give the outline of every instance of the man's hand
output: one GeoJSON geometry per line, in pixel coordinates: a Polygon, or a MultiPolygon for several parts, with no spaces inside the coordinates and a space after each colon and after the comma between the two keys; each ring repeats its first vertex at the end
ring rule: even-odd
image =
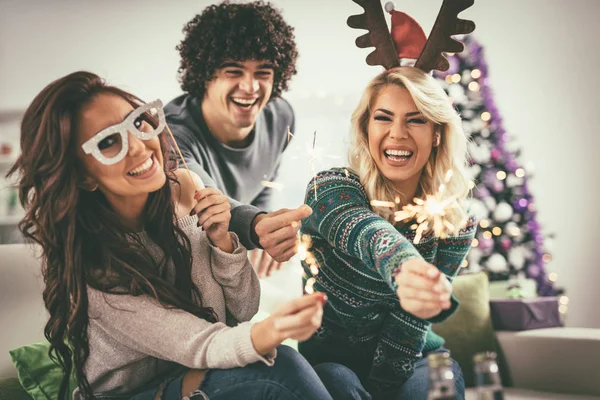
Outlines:
{"type": "Polygon", "coordinates": [[[412,259],[402,264],[401,271],[396,275],[395,279],[398,286],[397,294],[399,298],[402,308],[406,311],[421,319],[429,319],[435,317],[444,310],[449,309],[451,305],[450,298],[452,291],[452,286],[444,274],[439,271],[435,266],[421,259],[412,259]]]}
{"type": "Polygon", "coordinates": [[[255,231],[259,239],[259,243],[268,254],[277,262],[284,262],[289,260],[297,251],[297,242],[296,244],[297,233],[301,226],[301,220],[308,217],[312,214],[312,210],[308,205],[303,205],[295,209],[291,210],[287,209],[283,209],[270,213],[258,215],[255,219],[254,224],[255,231]]]}
{"type": "Polygon", "coordinates": [[[281,268],[282,264],[276,261],[265,251],[261,249],[255,249],[249,251],[248,257],[251,263],[259,278],[263,279],[262,278],[266,276],[270,276],[274,272],[281,268]]]}

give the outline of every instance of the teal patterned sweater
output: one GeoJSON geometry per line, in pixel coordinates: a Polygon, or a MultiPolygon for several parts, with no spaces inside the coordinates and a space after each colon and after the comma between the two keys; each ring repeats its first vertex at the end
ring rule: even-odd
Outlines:
{"type": "MultiPolygon", "coordinates": [[[[311,250],[319,268],[314,289],[327,293],[329,300],[324,310],[323,323],[311,339],[299,345],[299,350],[313,365],[325,362],[337,362],[345,365],[355,372],[372,395],[377,396],[396,389],[404,383],[414,371],[414,363],[422,357],[423,350],[435,350],[443,345],[443,339],[429,331],[430,324],[443,321],[455,311],[459,303],[452,296],[450,309],[429,320],[422,320],[403,310],[398,301],[393,273],[394,269],[409,259],[421,258],[435,265],[452,281],[469,250],[474,236],[476,225],[472,217],[457,236],[441,239],[430,234],[424,235],[418,244],[413,244],[414,232],[408,228],[398,229],[372,211],[368,197],[356,174],[340,167],[319,173],[308,185],[305,202],[313,209],[313,214],[303,222],[302,232],[312,238],[311,250]]],[[[302,263],[307,276],[312,276],[308,264],[302,263]]]]}

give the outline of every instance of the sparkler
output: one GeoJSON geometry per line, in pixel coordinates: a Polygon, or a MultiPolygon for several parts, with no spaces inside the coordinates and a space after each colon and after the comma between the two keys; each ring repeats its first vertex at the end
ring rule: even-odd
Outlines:
{"type": "MultiPolygon", "coordinates": [[[[297,254],[299,259],[308,265],[312,277],[308,278],[305,287],[305,292],[310,294],[315,292],[313,286],[317,280],[313,277],[318,274],[319,270],[316,259],[310,250],[312,243],[311,236],[298,233],[297,242],[297,254]]],[[[333,155],[326,155],[321,147],[317,146],[316,137],[317,133],[316,129],[313,133],[312,143],[308,142],[306,144],[306,153],[308,157],[309,166],[314,188],[315,200],[317,202],[317,163],[322,162],[325,157],[333,159],[340,158],[333,155]]],[[[288,126],[287,133],[288,145],[293,136],[288,126]]],[[[346,176],[349,177],[349,173],[346,169],[346,176]]]]}
{"type": "MultiPolygon", "coordinates": [[[[299,152],[306,154],[308,160],[310,172],[314,186],[315,200],[317,200],[317,188],[316,184],[317,176],[317,168],[321,168],[323,166],[323,162],[325,158],[333,159],[337,159],[341,157],[335,155],[325,154],[324,149],[320,146],[318,146],[316,140],[317,133],[316,129],[313,133],[313,137],[312,142],[306,141],[305,146],[305,150],[299,152]]],[[[288,127],[288,145],[290,139],[296,137],[289,131],[288,127]]],[[[293,156],[292,159],[296,159],[304,156],[302,155],[300,156],[293,156]]]]}
{"type": "Polygon", "coordinates": [[[264,180],[260,182],[263,186],[275,189],[281,192],[284,186],[282,183],[273,182],[264,180]]]}
{"type": "Polygon", "coordinates": [[[312,150],[310,153],[309,163],[313,177],[313,182],[315,197],[315,201],[317,201],[317,191],[316,178],[317,178],[315,169],[314,164],[314,163],[316,156],[316,129],[314,132],[313,139],[312,150]]]}
{"type": "Polygon", "coordinates": [[[414,198],[414,204],[409,204],[404,206],[401,211],[395,211],[395,220],[400,221],[416,219],[416,224],[411,225],[411,229],[416,230],[414,241],[415,245],[419,243],[424,232],[431,229],[436,237],[445,238],[450,234],[456,233],[461,228],[453,226],[446,218],[447,213],[454,208],[459,208],[460,206],[455,196],[444,197],[446,186],[452,176],[452,172],[450,169],[446,174],[444,182],[440,186],[438,192],[432,195],[427,195],[425,200],[418,198],[414,198]]]}

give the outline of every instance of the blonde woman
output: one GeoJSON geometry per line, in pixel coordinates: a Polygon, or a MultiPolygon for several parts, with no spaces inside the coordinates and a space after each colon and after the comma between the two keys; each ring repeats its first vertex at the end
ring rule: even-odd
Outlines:
{"type": "MultiPolygon", "coordinates": [[[[463,228],[443,240],[431,232],[424,233],[418,244],[414,244],[415,231],[411,227],[414,221],[395,222],[392,208],[371,207],[372,199],[398,203],[399,208],[427,195],[435,194],[448,171],[453,173],[444,193],[461,201],[469,194],[468,181],[465,174],[467,140],[461,126],[461,120],[444,91],[431,76],[414,67],[398,67],[383,72],[369,83],[353,116],[353,141],[349,155],[350,168],[336,168],[320,173],[307,189],[306,202],[315,212],[303,223],[303,232],[312,237],[312,253],[319,268],[314,289],[327,293],[329,302],[324,311],[323,323],[309,341],[300,344],[300,351],[314,366],[323,381],[336,382],[339,388],[347,387],[349,380],[360,381],[373,398],[426,398],[428,375],[425,355],[443,350],[444,340],[429,329],[431,323],[440,322],[452,314],[459,305],[452,295],[452,280],[470,248],[476,225],[463,206],[456,207],[447,217],[451,224],[463,228]]],[[[459,366],[454,362],[457,398],[464,398],[464,383],[459,366]]],[[[310,274],[309,264],[303,265],[310,274]]]]}

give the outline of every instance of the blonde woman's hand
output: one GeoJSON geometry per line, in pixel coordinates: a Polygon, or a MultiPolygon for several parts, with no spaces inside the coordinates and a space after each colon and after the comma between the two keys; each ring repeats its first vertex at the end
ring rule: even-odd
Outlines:
{"type": "Polygon", "coordinates": [[[231,217],[231,206],[228,198],[221,193],[217,188],[204,188],[196,192],[194,198],[197,202],[189,215],[198,215],[198,226],[202,226],[211,242],[222,250],[229,253],[233,251],[233,244],[229,230],[229,225],[231,217]]]}
{"type": "Polygon", "coordinates": [[[323,306],[327,300],[327,296],[323,293],[316,293],[306,295],[283,304],[274,311],[269,318],[257,323],[252,327],[251,336],[256,351],[260,354],[267,354],[287,339],[302,341],[308,340],[321,325],[323,313],[323,306]]]}
{"type": "Polygon", "coordinates": [[[429,319],[438,315],[444,310],[449,309],[451,305],[450,298],[452,291],[452,286],[444,274],[433,265],[421,259],[412,259],[402,264],[400,271],[395,277],[396,282],[398,286],[397,293],[401,305],[404,310],[421,319],[429,319]]]}

